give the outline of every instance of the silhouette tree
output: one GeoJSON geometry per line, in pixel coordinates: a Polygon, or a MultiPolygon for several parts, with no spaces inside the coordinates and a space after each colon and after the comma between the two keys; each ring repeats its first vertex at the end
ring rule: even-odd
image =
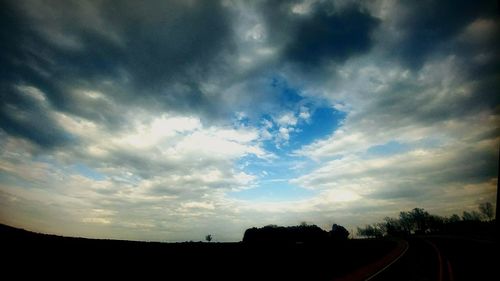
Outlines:
{"type": "Polygon", "coordinates": [[[438,232],[442,230],[444,226],[446,219],[446,218],[436,215],[429,215],[427,219],[427,225],[429,232],[438,232]]]}
{"type": "Polygon", "coordinates": [[[337,240],[343,240],[348,239],[349,233],[343,226],[335,224],[333,224],[330,233],[330,237],[337,240]]]}
{"type": "Polygon", "coordinates": [[[449,219],[448,217],[448,222],[453,223],[459,222],[461,219],[459,215],[455,214],[453,214],[449,219]]]}
{"type": "Polygon", "coordinates": [[[431,216],[428,212],[421,208],[415,208],[409,213],[410,215],[410,219],[412,220],[414,229],[416,233],[425,233],[429,228],[429,224],[431,220],[431,216]]]}
{"type": "Polygon", "coordinates": [[[208,242],[211,242],[212,240],[212,236],[213,235],[209,234],[205,236],[205,240],[208,242]]]}
{"type": "Polygon", "coordinates": [[[371,238],[378,238],[383,236],[383,232],[382,231],[378,226],[366,225],[365,228],[362,228],[358,227],[358,232],[357,230],[358,235],[371,238]]]}
{"type": "Polygon", "coordinates": [[[488,220],[492,220],[493,218],[493,207],[491,203],[489,202],[485,202],[487,203],[482,203],[479,205],[479,209],[483,216],[488,220]]]}
{"type": "Polygon", "coordinates": [[[422,208],[414,208],[413,210],[400,212],[399,218],[394,218],[386,217],[382,223],[377,223],[372,225],[368,225],[363,228],[358,227],[358,235],[368,237],[379,237],[384,235],[395,236],[405,236],[413,234],[443,233],[462,234],[468,234],[472,233],[479,234],[486,234],[490,235],[494,226],[491,222],[493,216],[493,207],[491,203],[484,203],[479,206],[480,213],[476,211],[464,211],[462,217],[454,213],[450,218],[430,214],[422,208]],[[490,221],[480,221],[485,218],[490,221]]]}
{"type": "Polygon", "coordinates": [[[385,217],[387,218],[384,218],[384,223],[379,224],[381,231],[386,233],[387,235],[392,236],[399,236],[403,235],[405,231],[404,231],[400,222],[398,219],[389,217],[385,217]]]}
{"type": "Polygon", "coordinates": [[[480,221],[481,219],[481,214],[480,214],[476,211],[472,211],[470,212],[464,211],[462,217],[463,221],[480,221]]]}
{"type": "Polygon", "coordinates": [[[400,212],[399,219],[401,225],[404,232],[406,232],[406,234],[410,234],[413,228],[413,222],[410,214],[408,213],[410,212],[406,212],[402,211],[404,212],[400,212]]]}
{"type": "Polygon", "coordinates": [[[408,234],[411,234],[412,232],[419,233],[425,233],[429,228],[429,224],[432,219],[430,214],[422,208],[415,208],[408,212],[400,212],[400,218],[399,220],[403,230],[408,234]]]}

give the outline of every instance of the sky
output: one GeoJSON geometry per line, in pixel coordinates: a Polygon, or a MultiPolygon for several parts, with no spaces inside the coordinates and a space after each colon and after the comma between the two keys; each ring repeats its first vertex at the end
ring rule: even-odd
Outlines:
{"type": "Polygon", "coordinates": [[[199,241],[211,233],[215,241],[241,241],[245,229],[271,224],[294,225],[305,222],[329,229],[334,222],[351,230],[416,207],[444,216],[476,209],[480,202],[495,203],[497,182],[500,108],[499,6],[497,1],[348,1],[305,0],[301,1],[194,1],[1,1],[0,13],[0,223],[46,233],[72,236],[153,241],[199,241]]]}

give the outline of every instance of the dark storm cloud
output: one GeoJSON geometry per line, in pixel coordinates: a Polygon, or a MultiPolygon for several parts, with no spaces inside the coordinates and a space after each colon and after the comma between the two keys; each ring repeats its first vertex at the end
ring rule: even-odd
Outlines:
{"type": "MultiPolygon", "coordinates": [[[[125,16],[125,20],[124,31],[127,43],[127,56],[125,60],[127,68],[132,71],[135,82],[139,87],[157,91],[165,81],[170,82],[174,79],[180,79],[184,76],[191,75],[190,71],[196,71],[201,75],[205,74],[206,68],[221,51],[227,51],[232,46],[229,41],[230,25],[229,19],[222,8],[213,1],[201,1],[195,4],[185,4],[171,2],[167,5],[144,7],[137,12],[137,7],[130,7],[118,6],[119,10],[110,11],[125,16]],[[198,67],[194,70],[188,68],[191,67],[198,67]],[[126,17],[131,17],[129,22],[126,17]]],[[[124,21],[121,16],[117,21],[124,21]]]]}
{"type": "Polygon", "coordinates": [[[391,47],[389,51],[402,60],[409,66],[413,68],[420,68],[426,60],[428,56],[433,54],[438,50],[447,49],[447,45],[448,41],[462,31],[466,26],[479,17],[485,17],[489,18],[496,17],[498,13],[497,1],[486,1],[446,0],[444,1],[405,1],[400,10],[402,14],[397,21],[398,32],[402,33],[402,38],[396,45],[391,47]]]}
{"type": "MultiPolygon", "coordinates": [[[[27,85],[39,88],[47,97],[51,107],[59,111],[66,112],[97,122],[111,129],[121,124],[120,111],[115,105],[132,105],[149,108],[156,111],[168,110],[197,113],[208,116],[216,116],[218,109],[215,102],[209,99],[200,88],[200,82],[210,75],[211,71],[223,63],[223,55],[231,51],[232,45],[229,18],[223,7],[214,1],[185,2],[175,1],[137,3],[133,1],[101,2],[59,1],[37,1],[29,2],[3,1],[0,16],[0,74],[2,109],[2,128],[44,144],[51,143],[50,137],[59,138],[56,133],[49,133],[38,140],[31,127],[8,118],[5,106],[17,107],[20,101],[14,89],[16,85],[27,85]],[[98,101],[87,99],[77,89],[102,92],[106,99],[98,101]]],[[[41,115],[38,109],[25,107],[34,118],[41,115]]],[[[57,131],[54,124],[43,122],[48,131],[57,131]]]]}
{"type": "Polygon", "coordinates": [[[325,60],[343,61],[351,56],[367,51],[373,43],[370,38],[370,33],[376,25],[377,21],[372,16],[353,8],[338,14],[329,15],[325,10],[320,9],[314,17],[305,20],[299,24],[296,37],[287,45],[285,53],[287,58],[291,60],[307,66],[313,66],[317,65],[325,60]]]}
{"type": "Polygon", "coordinates": [[[340,63],[352,56],[368,51],[373,44],[370,33],[378,26],[378,20],[372,16],[358,5],[353,3],[341,8],[335,7],[329,2],[322,2],[313,4],[311,14],[299,15],[292,12],[292,2],[279,2],[271,1],[262,8],[272,37],[278,42],[282,39],[286,42],[283,53],[285,62],[290,61],[306,68],[319,67],[323,62],[333,61],[340,63]]]}
{"type": "Polygon", "coordinates": [[[12,89],[6,93],[12,93],[7,102],[5,97],[2,94],[2,102],[0,105],[0,127],[10,134],[16,136],[24,137],[45,148],[51,148],[62,145],[71,141],[71,135],[67,133],[57,125],[50,115],[45,111],[33,97],[26,96],[26,94],[20,93],[20,89],[12,89]]]}

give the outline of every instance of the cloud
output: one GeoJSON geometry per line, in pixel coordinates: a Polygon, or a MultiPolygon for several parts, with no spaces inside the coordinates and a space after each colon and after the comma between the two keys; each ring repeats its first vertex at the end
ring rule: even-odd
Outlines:
{"type": "MultiPolygon", "coordinates": [[[[470,147],[459,144],[424,149],[420,148],[390,156],[369,157],[365,156],[350,156],[326,162],[322,167],[296,180],[296,182],[306,187],[322,189],[327,188],[336,188],[345,184],[359,181],[368,184],[366,192],[376,191],[380,188],[390,189],[392,184],[397,186],[409,183],[415,187],[437,186],[441,184],[462,183],[475,183],[489,181],[495,177],[495,151],[492,146],[496,140],[490,140],[479,144],[475,147],[470,147]],[[374,183],[386,185],[373,190],[374,183]]],[[[360,188],[365,185],[360,183],[360,188]]],[[[426,196],[429,193],[421,193],[426,196]]]]}
{"type": "Polygon", "coordinates": [[[299,20],[295,37],[287,44],[285,53],[288,59],[308,67],[313,67],[325,61],[332,60],[341,62],[352,56],[368,51],[372,44],[370,37],[371,32],[377,24],[377,20],[368,14],[363,12],[359,7],[353,6],[338,13],[334,10],[330,11],[326,8],[321,6],[316,8],[316,14],[308,19],[299,20]]]}
{"type": "Polygon", "coordinates": [[[288,112],[278,117],[276,121],[278,125],[283,126],[295,126],[297,123],[297,119],[292,112],[288,112]]]}
{"type": "MultiPolygon", "coordinates": [[[[247,188],[253,184],[255,176],[234,168],[234,161],[248,154],[257,154],[262,157],[266,156],[256,141],[257,132],[214,127],[204,128],[197,119],[182,117],[162,116],[136,123],[134,133],[155,136],[143,145],[134,146],[135,142],[121,136],[125,132],[118,131],[112,134],[96,124],[86,124],[87,130],[76,128],[73,132],[80,140],[80,145],[74,148],[60,149],[55,153],[41,153],[36,145],[19,138],[3,134],[2,141],[7,144],[1,155],[0,176],[2,180],[2,193],[8,198],[18,198],[15,205],[2,202],[2,209],[11,216],[20,219],[13,224],[26,223],[50,232],[43,222],[53,221],[54,211],[64,215],[61,224],[76,226],[66,230],[57,229],[56,234],[62,231],[67,235],[86,235],[92,237],[101,237],[95,233],[110,233],[107,237],[132,239],[179,240],[188,239],[186,234],[165,233],[159,222],[167,221],[168,227],[180,231],[194,220],[206,218],[209,214],[207,210],[230,213],[224,205],[224,194],[229,191],[247,188]],[[97,179],[72,168],[71,164],[75,161],[86,165],[103,177],[97,179]],[[180,127],[169,126],[159,135],[154,135],[157,124],[164,125],[171,122],[180,127]],[[21,212],[27,208],[39,213],[39,221],[32,221],[33,217],[21,212]],[[128,236],[111,231],[107,227],[127,229],[128,236]],[[155,233],[148,235],[140,232],[146,226],[155,229],[155,233]],[[79,222],[88,226],[90,230],[82,231],[79,222]],[[179,221],[180,227],[172,227],[173,221],[179,221]],[[87,153],[97,149],[101,152],[96,154],[87,153]],[[193,124],[189,128],[180,125],[193,124]]],[[[68,120],[78,117],[64,115],[68,120]]],[[[133,134],[126,134],[133,140],[133,134]]],[[[194,234],[190,239],[197,239],[194,234]]],[[[72,120],[74,125],[79,122],[72,120]]]]}
{"type": "Polygon", "coordinates": [[[342,62],[352,56],[368,51],[373,44],[370,35],[379,22],[360,6],[354,3],[342,6],[331,2],[321,1],[305,1],[301,3],[268,1],[263,3],[260,8],[264,16],[268,32],[273,39],[273,43],[280,46],[285,61],[295,63],[300,67],[310,70],[317,68],[321,64],[331,61],[342,62]]]}
{"type": "Polygon", "coordinates": [[[336,86],[331,89],[328,94],[333,103],[338,100],[346,102],[348,115],[341,128],[330,137],[299,149],[298,154],[306,154],[312,157],[329,157],[363,151],[372,146],[384,144],[392,140],[403,142],[414,142],[420,139],[454,139],[463,138],[465,130],[472,140],[474,134],[481,135],[495,126],[496,119],[495,106],[499,101],[485,90],[483,84],[489,85],[491,83],[488,77],[478,80],[469,80],[468,74],[465,70],[462,60],[451,55],[438,61],[430,61],[418,71],[414,72],[397,65],[376,66],[363,60],[359,62],[353,61],[338,70],[339,76],[332,81],[336,86]],[[470,126],[480,121],[484,126],[475,126],[471,131],[470,126]]]}
{"type": "Polygon", "coordinates": [[[46,95],[37,88],[32,86],[24,85],[13,85],[13,96],[3,102],[0,107],[0,126],[9,133],[18,136],[23,136],[32,141],[46,148],[54,147],[59,145],[63,145],[71,140],[71,136],[64,131],[46,111],[50,107],[47,101],[46,95]]]}
{"type": "Polygon", "coordinates": [[[29,3],[6,3],[2,26],[2,41],[7,43],[2,46],[2,64],[3,82],[2,100],[14,103],[16,95],[9,85],[13,80],[34,86],[46,94],[49,103],[58,110],[73,113],[83,117],[111,123],[114,128],[120,113],[92,100],[84,101],[86,95],[74,89],[82,88],[88,91],[100,92],[109,102],[121,105],[147,106],[155,110],[167,110],[204,113],[208,116],[218,116],[220,109],[202,86],[202,82],[219,65],[225,65],[224,56],[231,53],[231,35],[229,13],[220,4],[197,1],[190,3],[171,1],[161,3],[149,2],[138,5],[132,2],[124,2],[119,5],[108,5],[98,2],[81,3],[74,1],[48,5],[36,1],[29,3]]]}
{"type": "Polygon", "coordinates": [[[402,62],[408,67],[414,69],[420,68],[427,59],[447,52],[448,43],[461,32],[463,28],[480,16],[495,17],[494,12],[496,5],[494,1],[481,1],[477,4],[466,1],[427,1],[415,3],[400,3],[388,1],[377,1],[372,4],[371,12],[383,20],[382,26],[378,32],[382,47],[394,57],[402,62]]]}
{"type": "Polygon", "coordinates": [[[357,205],[374,202],[373,207],[386,206],[386,212],[397,206],[402,209],[409,205],[426,207],[445,214],[461,211],[454,207],[473,208],[481,200],[493,200],[495,191],[497,162],[498,124],[498,98],[488,90],[499,82],[492,67],[498,63],[495,55],[485,60],[478,59],[478,54],[490,53],[499,47],[493,43],[498,25],[497,18],[473,9],[464,12],[462,16],[449,21],[441,28],[436,29],[436,37],[427,37],[427,32],[435,32],[430,27],[439,24],[440,20],[422,20],[430,28],[422,28],[420,20],[412,24],[402,24],[412,20],[412,16],[406,15],[405,11],[411,14],[418,12],[420,8],[406,6],[397,8],[400,14],[377,14],[382,23],[374,33],[377,42],[369,54],[352,58],[332,70],[332,75],[323,86],[321,95],[329,99],[334,107],[348,114],[339,129],[328,136],[293,152],[297,155],[309,157],[318,163],[319,167],[292,180],[292,183],[308,188],[329,192],[342,191],[346,188],[359,196],[357,205]],[[390,146],[395,144],[401,144],[405,149],[389,153],[373,154],[369,151],[378,146],[390,146]],[[471,28],[484,28],[485,38],[470,39],[471,28]],[[399,44],[403,49],[393,52],[386,52],[399,44]],[[428,41],[417,43],[411,40],[418,40],[423,35],[428,41]],[[389,34],[402,35],[391,39],[389,34]]]}

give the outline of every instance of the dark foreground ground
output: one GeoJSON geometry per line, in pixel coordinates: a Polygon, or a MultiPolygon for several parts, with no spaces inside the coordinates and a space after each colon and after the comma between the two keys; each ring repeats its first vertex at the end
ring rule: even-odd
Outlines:
{"type": "Polygon", "coordinates": [[[166,243],[70,238],[51,235],[38,234],[6,226],[0,224],[0,251],[3,277],[10,279],[32,279],[51,280],[56,279],[75,280],[101,279],[176,280],[357,280],[435,280],[439,281],[458,280],[499,280],[498,244],[491,239],[453,236],[415,236],[400,240],[377,239],[369,240],[349,240],[341,242],[306,245],[307,244],[279,245],[253,245],[242,243],[166,243]],[[377,272],[393,261],[385,270],[377,272]],[[405,250],[398,250],[403,245],[405,250]]]}
{"type": "Polygon", "coordinates": [[[165,280],[331,280],[380,258],[393,249],[396,243],[389,240],[351,240],[342,242],[317,245],[250,245],[242,243],[161,243],[69,238],[50,235],[37,234],[0,225],[0,244],[3,273],[18,279],[46,278],[83,279],[121,278],[165,280]]]}
{"type": "Polygon", "coordinates": [[[500,280],[499,271],[500,273],[498,250],[498,244],[491,240],[481,239],[476,237],[441,235],[430,235],[428,236],[417,236],[408,238],[409,246],[408,251],[398,260],[386,270],[371,279],[371,281],[386,280],[402,281],[411,280],[464,281],[471,280],[500,280]]]}

